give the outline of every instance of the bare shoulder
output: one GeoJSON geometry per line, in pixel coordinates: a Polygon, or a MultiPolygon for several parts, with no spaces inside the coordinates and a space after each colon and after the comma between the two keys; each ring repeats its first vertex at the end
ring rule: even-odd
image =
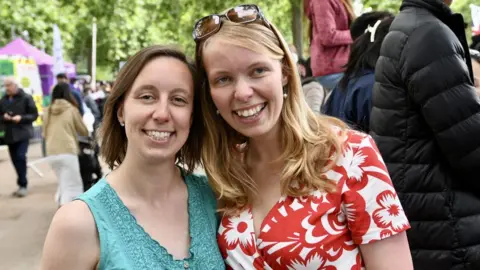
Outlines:
{"type": "Polygon", "coordinates": [[[43,269],[94,269],[98,261],[100,252],[100,247],[95,222],[93,216],[85,203],[81,201],[74,201],[61,207],[54,216],[46,238],[41,265],[43,269]]]}
{"type": "Polygon", "coordinates": [[[63,233],[72,234],[72,236],[79,234],[83,237],[86,234],[93,234],[93,236],[96,236],[96,227],[94,219],[92,214],[87,204],[82,201],[77,200],[69,203],[59,208],[54,217],[51,225],[51,229],[55,229],[63,233]]]}

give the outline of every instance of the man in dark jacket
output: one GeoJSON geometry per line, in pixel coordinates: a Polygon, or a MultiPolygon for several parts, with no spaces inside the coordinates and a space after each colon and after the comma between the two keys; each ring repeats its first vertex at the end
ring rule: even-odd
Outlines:
{"type": "Polygon", "coordinates": [[[451,0],[403,0],[400,12],[392,24],[389,33],[382,44],[381,55],[376,65],[375,84],[373,92],[373,105],[370,122],[371,132],[382,154],[405,211],[411,223],[411,229],[408,234],[415,270],[480,269],[480,101],[475,92],[471,65],[462,16],[451,12],[450,8],[451,0]]]}
{"type": "Polygon", "coordinates": [[[33,130],[32,123],[37,119],[38,115],[37,109],[32,97],[19,88],[14,78],[10,77],[4,79],[4,85],[6,89],[6,95],[0,99],[0,122],[3,122],[5,126],[5,142],[8,146],[10,157],[17,173],[18,178],[17,182],[19,189],[13,193],[14,196],[23,197],[27,195],[27,160],[26,156],[29,144],[29,141],[33,134],[33,130]]]}

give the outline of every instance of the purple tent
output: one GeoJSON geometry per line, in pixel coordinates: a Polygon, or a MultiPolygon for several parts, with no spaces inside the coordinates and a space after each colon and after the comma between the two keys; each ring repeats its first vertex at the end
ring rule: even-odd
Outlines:
{"type": "MultiPolygon", "coordinates": [[[[54,57],[49,55],[33,46],[20,38],[17,38],[2,48],[0,48],[0,55],[19,55],[33,58],[36,62],[38,66],[42,84],[43,95],[49,95],[49,92],[54,80],[54,74],[52,73],[52,69],[55,61],[54,57]]],[[[65,62],[65,67],[67,76],[71,78],[76,76],[76,67],[74,64],[65,62]]]]}

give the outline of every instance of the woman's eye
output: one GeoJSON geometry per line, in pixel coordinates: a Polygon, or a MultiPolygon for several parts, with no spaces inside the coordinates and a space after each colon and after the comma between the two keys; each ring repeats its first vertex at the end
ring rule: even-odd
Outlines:
{"type": "Polygon", "coordinates": [[[266,71],[266,69],[264,68],[255,68],[253,72],[253,75],[259,76],[257,75],[263,75],[266,71]]]}
{"type": "Polygon", "coordinates": [[[187,103],[186,99],[179,97],[174,97],[173,100],[174,103],[176,104],[180,104],[184,105],[182,104],[187,104],[187,103]]]}
{"type": "Polygon", "coordinates": [[[230,79],[227,77],[220,77],[216,79],[215,82],[217,84],[221,84],[219,85],[224,84],[228,82],[229,82],[230,79]]]}
{"type": "Polygon", "coordinates": [[[145,100],[152,100],[155,98],[151,95],[142,95],[141,97],[140,95],[140,99],[145,100]]]}

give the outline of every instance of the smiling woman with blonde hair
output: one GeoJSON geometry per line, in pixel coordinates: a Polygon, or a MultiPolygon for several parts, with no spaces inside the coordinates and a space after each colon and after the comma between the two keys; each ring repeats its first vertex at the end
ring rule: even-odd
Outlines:
{"type": "Polygon", "coordinates": [[[304,99],[296,66],[281,34],[264,16],[256,5],[241,5],[228,10],[220,15],[208,15],[195,23],[193,35],[197,43],[196,61],[199,72],[200,97],[204,121],[203,163],[211,184],[219,198],[220,210],[223,216],[218,233],[218,242],[229,269],[319,269],[328,265],[341,269],[358,269],[365,264],[368,269],[413,269],[405,232],[409,226],[384,164],[372,139],[367,135],[350,130],[341,122],[328,117],[315,115],[304,99]]]}

